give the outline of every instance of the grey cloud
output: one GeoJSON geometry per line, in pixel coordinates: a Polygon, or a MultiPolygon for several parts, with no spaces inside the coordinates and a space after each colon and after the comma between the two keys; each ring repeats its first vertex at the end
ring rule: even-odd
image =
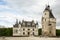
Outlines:
{"type": "MultiPolygon", "coordinates": [[[[7,5],[13,9],[16,10],[18,15],[19,14],[21,16],[25,17],[25,16],[29,18],[38,19],[39,24],[41,24],[40,18],[41,19],[43,13],[44,8],[43,5],[40,4],[37,4],[38,2],[42,2],[38,0],[7,0],[8,3],[10,3],[10,5],[7,5]]],[[[55,5],[52,5],[52,11],[53,11],[53,14],[57,18],[58,21],[60,19],[59,17],[60,17],[60,0],[57,0],[55,5]]],[[[57,23],[57,26],[60,26],[59,24],[60,24],[60,22],[59,23],[57,23]]],[[[44,3],[43,4],[44,4],[44,3]]],[[[45,5],[44,5],[45,6],[45,5]]]]}
{"type": "Polygon", "coordinates": [[[55,25],[60,26],[60,22],[59,22],[55,25]]]}

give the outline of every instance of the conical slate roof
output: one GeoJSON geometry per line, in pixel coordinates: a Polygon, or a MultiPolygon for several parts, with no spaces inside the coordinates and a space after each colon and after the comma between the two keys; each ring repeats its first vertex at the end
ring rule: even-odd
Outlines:
{"type": "Polygon", "coordinates": [[[49,16],[50,18],[54,18],[54,17],[51,10],[49,5],[47,5],[45,9],[46,10],[50,11],[49,12],[49,16]]]}

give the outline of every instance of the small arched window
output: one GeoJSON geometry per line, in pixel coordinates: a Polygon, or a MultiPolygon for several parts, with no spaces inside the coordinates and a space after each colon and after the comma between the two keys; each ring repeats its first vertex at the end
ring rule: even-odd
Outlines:
{"type": "Polygon", "coordinates": [[[34,36],[34,31],[33,34],[34,36]]]}
{"type": "Polygon", "coordinates": [[[23,35],[25,35],[25,32],[23,32],[23,35]]]}
{"type": "Polygon", "coordinates": [[[46,22],[46,19],[45,20],[46,22]]]}
{"type": "Polygon", "coordinates": [[[51,24],[48,25],[51,26],[51,24]]]}
{"type": "Polygon", "coordinates": [[[22,30],[25,31],[25,29],[22,30]]]}
{"type": "Polygon", "coordinates": [[[28,30],[30,30],[29,28],[28,30]]]}
{"type": "Polygon", "coordinates": [[[45,14],[46,16],[46,13],[45,14]]]}
{"type": "Polygon", "coordinates": [[[34,29],[33,30],[34,32],[34,29]]]}

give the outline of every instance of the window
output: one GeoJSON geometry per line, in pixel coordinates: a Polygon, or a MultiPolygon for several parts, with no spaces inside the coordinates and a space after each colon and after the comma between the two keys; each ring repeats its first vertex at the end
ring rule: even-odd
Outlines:
{"type": "Polygon", "coordinates": [[[22,24],[25,25],[25,23],[22,24]]]}
{"type": "Polygon", "coordinates": [[[51,24],[48,25],[51,26],[51,24]]]}
{"type": "Polygon", "coordinates": [[[45,14],[46,16],[46,13],[45,14]]]}
{"type": "Polygon", "coordinates": [[[31,24],[34,25],[34,24],[35,23],[31,24]]]}
{"type": "Polygon", "coordinates": [[[30,33],[31,32],[28,32],[28,36],[30,33]]]}
{"type": "Polygon", "coordinates": [[[28,30],[30,30],[29,28],[28,30]]]}
{"type": "Polygon", "coordinates": [[[30,25],[26,25],[29,27],[30,27],[30,25]]]}
{"type": "Polygon", "coordinates": [[[23,32],[23,35],[25,35],[25,32],[23,32]]]}
{"type": "Polygon", "coordinates": [[[34,32],[34,29],[33,30],[34,32]]]}
{"type": "Polygon", "coordinates": [[[46,22],[46,19],[45,20],[46,22]]]}
{"type": "Polygon", "coordinates": [[[25,29],[22,30],[25,31],[25,29]]]}
{"type": "Polygon", "coordinates": [[[18,30],[14,30],[14,33],[18,33],[18,30]]]}
{"type": "Polygon", "coordinates": [[[48,32],[51,33],[51,32],[52,31],[48,32]]]}
{"type": "Polygon", "coordinates": [[[26,23],[29,25],[30,25],[30,23],[26,23]]]}
{"type": "Polygon", "coordinates": [[[34,31],[33,34],[34,36],[34,31]]]}

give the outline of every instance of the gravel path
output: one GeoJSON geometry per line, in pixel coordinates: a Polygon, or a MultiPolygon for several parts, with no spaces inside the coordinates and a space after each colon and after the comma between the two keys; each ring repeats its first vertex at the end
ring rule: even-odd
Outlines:
{"type": "Polygon", "coordinates": [[[0,37],[0,40],[60,40],[60,38],[54,38],[50,37],[52,38],[46,37],[4,37],[6,38],[0,37]]]}

